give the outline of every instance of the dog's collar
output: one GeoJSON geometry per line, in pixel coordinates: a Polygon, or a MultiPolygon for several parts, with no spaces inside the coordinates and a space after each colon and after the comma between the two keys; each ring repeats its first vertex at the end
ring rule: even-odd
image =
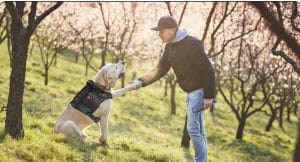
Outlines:
{"type": "Polygon", "coordinates": [[[95,82],[91,80],[87,81],[89,82],[90,81],[98,88],[106,92],[110,92],[111,90],[110,89],[106,89],[106,87],[95,82]]]}

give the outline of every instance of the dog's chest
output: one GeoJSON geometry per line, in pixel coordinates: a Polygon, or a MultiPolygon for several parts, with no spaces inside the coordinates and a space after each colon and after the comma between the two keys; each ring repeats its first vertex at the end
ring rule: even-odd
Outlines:
{"type": "Polygon", "coordinates": [[[82,88],[80,92],[74,97],[70,104],[76,109],[88,116],[93,120],[96,122],[100,120],[99,118],[94,116],[93,113],[99,108],[101,103],[106,100],[109,99],[113,98],[112,97],[111,93],[105,92],[99,88],[98,88],[93,84],[94,83],[89,81],[84,88],[82,88]]]}

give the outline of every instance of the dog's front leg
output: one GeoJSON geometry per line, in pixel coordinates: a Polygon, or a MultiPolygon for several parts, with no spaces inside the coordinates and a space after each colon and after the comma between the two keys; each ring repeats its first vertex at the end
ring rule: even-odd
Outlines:
{"type": "Polygon", "coordinates": [[[112,94],[113,98],[119,97],[124,95],[127,91],[133,90],[139,87],[141,87],[142,83],[141,81],[137,80],[135,81],[130,85],[127,86],[121,89],[115,90],[112,91],[112,94]]]}
{"type": "Polygon", "coordinates": [[[127,87],[124,88],[116,90],[113,90],[112,93],[112,97],[114,98],[122,96],[128,91],[131,89],[127,87]]]}
{"type": "Polygon", "coordinates": [[[105,117],[101,117],[100,122],[98,122],[98,125],[100,129],[101,127],[101,132],[99,128],[100,133],[100,137],[99,140],[100,144],[104,145],[108,145],[108,117],[104,116],[105,117]]]}

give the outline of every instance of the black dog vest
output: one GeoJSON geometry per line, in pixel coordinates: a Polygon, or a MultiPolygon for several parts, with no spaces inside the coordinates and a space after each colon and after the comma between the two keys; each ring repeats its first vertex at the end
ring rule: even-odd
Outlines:
{"type": "Polygon", "coordinates": [[[100,118],[93,115],[93,114],[97,109],[102,102],[107,99],[112,99],[112,94],[108,92],[103,91],[102,89],[96,86],[92,80],[88,80],[87,83],[73,99],[70,103],[72,107],[78,110],[86,115],[90,118],[96,123],[100,120],[100,118]]]}

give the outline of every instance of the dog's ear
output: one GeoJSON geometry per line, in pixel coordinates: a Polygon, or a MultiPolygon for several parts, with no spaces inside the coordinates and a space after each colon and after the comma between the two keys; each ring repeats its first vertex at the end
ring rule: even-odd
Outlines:
{"type": "Polygon", "coordinates": [[[105,87],[106,85],[106,89],[110,89],[114,87],[116,83],[116,77],[115,79],[114,74],[110,73],[107,73],[106,75],[106,79],[107,81],[105,87]]]}
{"type": "Polygon", "coordinates": [[[107,65],[100,70],[98,72],[94,78],[94,81],[98,83],[100,85],[105,86],[105,89],[109,90],[115,86],[117,79],[116,75],[115,77],[116,70],[112,68],[111,69],[109,65],[107,65]]]}
{"type": "Polygon", "coordinates": [[[94,76],[94,80],[97,84],[102,85],[106,87],[106,84],[107,80],[106,82],[107,69],[103,68],[99,70],[98,70],[97,74],[94,76]]]}

